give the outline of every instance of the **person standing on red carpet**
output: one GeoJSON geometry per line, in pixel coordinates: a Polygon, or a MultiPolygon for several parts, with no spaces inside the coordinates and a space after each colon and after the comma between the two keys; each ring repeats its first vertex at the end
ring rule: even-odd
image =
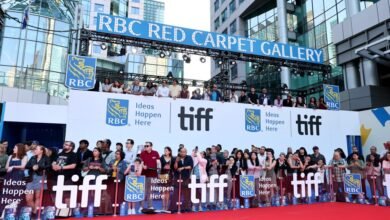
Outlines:
{"type": "Polygon", "coordinates": [[[346,193],[344,191],[343,179],[346,172],[346,168],[347,166],[346,161],[342,158],[340,153],[339,151],[335,151],[332,159],[329,163],[330,169],[332,169],[332,174],[333,188],[335,192],[331,192],[331,193],[335,193],[336,197],[336,201],[343,202],[350,202],[349,198],[348,198],[346,193]]]}
{"type": "MultiPolygon", "coordinates": [[[[365,165],[363,161],[359,159],[359,153],[353,151],[351,160],[349,162],[348,168],[352,174],[360,174],[361,178],[361,184],[362,188],[364,188],[366,187],[365,183],[366,179],[365,170],[365,165]]],[[[357,200],[358,195],[352,195],[353,203],[356,203],[356,198],[357,200]]],[[[359,196],[363,197],[364,196],[363,194],[359,195],[359,196]]]]}
{"type": "MultiPolygon", "coordinates": [[[[152,180],[153,178],[157,178],[158,177],[158,173],[157,171],[158,167],[161,167],[159,152],[153,150],[153,146],[152,142],[145,142],[144,149],[140,155],[140,157],[143,162],[143,166],[142,175],[146,176],[145,187],[145,196],[147,201],[147,205],[148,209],[154,209],[153,206],[151,194],[152,180]]],[[[140,210],[141,212],[144,207],[144,200],[141,204],[140,210]]]]}

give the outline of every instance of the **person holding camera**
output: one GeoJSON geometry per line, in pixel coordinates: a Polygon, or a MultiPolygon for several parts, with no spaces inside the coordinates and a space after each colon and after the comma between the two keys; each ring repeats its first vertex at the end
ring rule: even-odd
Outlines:
{"type": "Polygon", "coordinates": [[[332,169],[332,176],[331,176],[333,183],[333,188],[336,193],[336,201],[341,202],[350,202],[348,196],[344,191],[344,183],[343,185],[344,179],[344,175],[346,172],[347,165],[346,161],[342,158],[340,152],[336,150],[334,153],[332,160],[329,163],[330,169],[332,169]]]}
{"type": "Polygon", "coordinates": [[[193,167],[193,160],[191,156],[187,155],[187,150],[185,147],[181,147],[179,153],[180,154],[176,157],[174,165],[174,185],[173,183],[174,188],[173,197],[170,204],[170,209],[172,213],[178,212],[177,202],[181,202],[181,197],[185,198],[181,210],[184,212],[191,212],[190,192],[190,188],[188,186],[190,182],[191,174],[193,167]],[[176,180],[182,180],[181,185],[181,194],[179,198],[179,185],[180,183],[176,180]]]}

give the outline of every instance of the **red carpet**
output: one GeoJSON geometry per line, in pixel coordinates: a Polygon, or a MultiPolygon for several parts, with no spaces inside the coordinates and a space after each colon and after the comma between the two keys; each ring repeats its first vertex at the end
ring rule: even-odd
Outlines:
{"type": "Polygon", "coordinates": [[[243,220],[266,219],[315,220],[344,219],[365,220],[369,219],[380,220],[385,220],[390,219],[390,207],[385,207],[370,205],[364,205],[345,203],[320,203],[318,204],[282,207],[257,208],[236,210],[230,211],[219,211],[199,213],[171,214],[140,215],[136,216],[116,217],[109,216],[105,217],[96,217],[93,219],[104,220],[114,220],[112,219],[121,220],[129,219],[150,220],[200,220],[243,220]]]}

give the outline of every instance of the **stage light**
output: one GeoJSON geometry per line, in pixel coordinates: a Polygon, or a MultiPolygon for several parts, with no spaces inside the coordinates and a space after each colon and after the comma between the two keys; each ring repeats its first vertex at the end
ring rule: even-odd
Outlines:
{"type": "Polygon", "coordinates": [[[122,70],[123,69],[119,70],[119,74],[123,74],[125,72],[122,70]]]}
{"type": "Polygon", "coordinates": [[[256,69],[260,67],[259,66],[258,64],[252,64],[252,69],[256,69]]]}
{"type": "Polygon", "coordinates": [[[132,46],[131,51],[133,54],[137,53],[137,48],[133,47],[132,46]]]}
{"type": "Polygon", "coordinates": [[[121,49],[120,50],[120,54],[121,56],[126,55],[127,51],[125,46],[123,45],[121,49]]]}
{"type": "Polygon", "coordinates": [[[165,54],[166,56],[170,57],[172,54],[172,52],[170,51],[166,51],[165,54]]]}
{"type": "Polygon", "coordinates": [[[185,54],[182,56],[183,60],[187,63],[190,63],[191,61],[191,57],[190,59],[189,55],[185,54]]]}
{"type": "Polygon", "coordinates": [[[282,87],[285,91],[285,89],[289,89],[288,88],[287,84],[282,84],[282,87]]]}
{"type": "Polygon", "coordinates": [[[236,65],[236,61],[235,60],[231,60],[230,63],[230,65],[236,65]]]}
{"type": "Polygon", "coordinates": [[[200,61],[201,63],[205,63],[206,61],[206,59],[204,57],[200,57],[200,61]]]}
{"type": "Polygon", "coordinates": [[[277,70],[279,72],[281,72],[282,68],[281,70],[281,67],[278,67],[277,70]]]}
{"type": "Polygon", "coordinates": [[[159,54],[160,59],[161,58],[165,58],[166,55],[162,50],[159,54]]]}
{"type": "Polygon", "coordinates": [[[306,74],[309,76],[313,76],[314,74],[314,73],[310,71],[306,74]]]}
{"type": "Polygon", "coordinates": [[[218,65],[222,65],[223,63],[224,62],[220,59],[219,61],[218,59],[218,65]]]}
{"type": "Polygon", "coordinates": [[[100,46],[102,50],[106,50],[107,49],[107,45],[104,43],[103,42],[100,46]]]}
{"type": "Polygon", "coordinates": [[[167,78],[172,79],[173,77],[173,75],[171,71],[169,71],[167,75],[167,78]]]}
{"type": "Polygon", "coordinates": [[[192,86],[196,87],[195,86],[197,85],[197,81],[195,80],[192,81],[192,86]]]}

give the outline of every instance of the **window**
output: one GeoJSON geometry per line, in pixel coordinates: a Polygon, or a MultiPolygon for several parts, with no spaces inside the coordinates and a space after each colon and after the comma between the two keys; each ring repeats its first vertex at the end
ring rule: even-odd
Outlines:
{"type": "Polygon", "coordinates": [[[138,14],[140,13],[140,9],[137,7],[131,7],[131,14],[139,15],[138,14]]]}
{"type": "Polygon", "coordinates": [[[215,0],[214,3],[214,12],[218,10],[219,8],[219,0],[215,0]]]}
{"type": "Polygon", "coordinates": [[[228,29],[226,28],[222,33],[222,34],[226,34],[227,36],[228,32],[228,29]]]}
{"type": "Polygon", "coordinates": [[[245,0],[239,0],[239,4],[243,3],[245,0]]]}
{"type": "Polygon", "coordinates": [[[93,20],[93,25],[96,26],[97,24],[97,17],[94,17],[93,20]]]}
{"type": "Polygon", "coordinates": [[[214,21],[214,27],[216,31],[219,27],[220,26],[219,17],[217,17],[214,21]]]}
{"type": "Polygon", "coordinates": [[[233,80],[237,78],[238,76],[238,74],[237,65],[233,65],[231,68],[231,80],[233,80]]]}
{"type": "Polygon", "coordinates": [[[230,25],[230,34],[234,34],[236,31],[237,30],[236,25],[236,20],[234,20],[230,25]]]}
{"type": "Polygon", "coordinates": [[[236,0],[232,0],[229,4],[230,15],[231,14],[236,10],[236,0]]]}
{"type": "Polygon", "coordinates": [[[227,20],[227,8],[225,8],[222,13],[221,16],[221,21],[222,23],[227,20]]]}
{"type": "Polygon", "coordinates": [[[136,3],[140,3],[140,0],[132,0],[132,2],[136,3]]]}
{"type": "Polygon", "coordinates": [[[94,11],[97,12],[104,12],[104,5],[95,3],[94,7],[94,11]]]}

